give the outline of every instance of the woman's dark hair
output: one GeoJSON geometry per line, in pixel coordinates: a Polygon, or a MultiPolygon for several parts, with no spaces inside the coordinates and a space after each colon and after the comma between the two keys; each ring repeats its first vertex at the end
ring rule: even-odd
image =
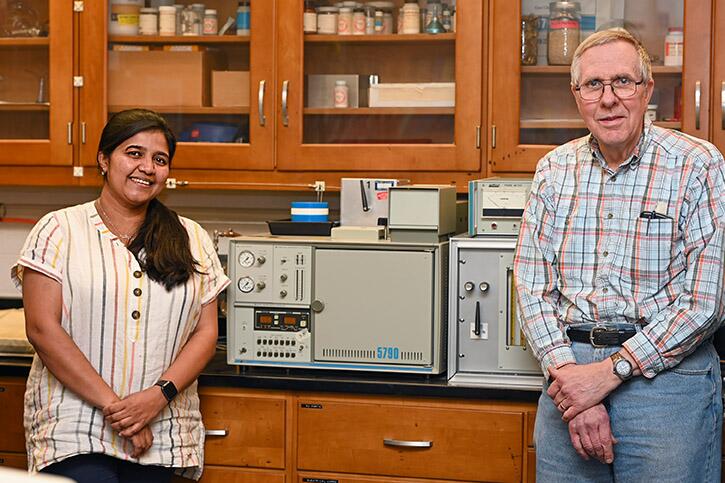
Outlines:
{"type": "MultiPolygon", "coordinates": [[[[145,219],[136,236],[128,247],[150,279],[162,284],[167,290],[184,283],[195,273],[199,273],[198,263],[192,256],[188,234],[176,213],[154,198],[148,205],[145,219]]],[[[119,112],[112,116],[104,128],[99,142],[98,151],[110,160],[111,154],[118,146],[131,137],[141,132],[150,131],[161,132],[166,139],[169,151],[169,167],[174,156],[176,145],[176,138],[164,119],[155,112],[143,109],[132,109],[119,112]]]]}

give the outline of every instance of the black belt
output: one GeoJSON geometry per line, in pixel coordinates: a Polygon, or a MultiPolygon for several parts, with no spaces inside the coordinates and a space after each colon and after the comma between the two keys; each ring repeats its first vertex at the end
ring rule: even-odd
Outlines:
{"type": "Polygon", "coordinates": [[[567,335],[571,341],[584,343],[588,343],[595,347],[619,346],[636,334],[636,330],[634,327],[630,328],[610,328],[603,326],[596,326],[592,328],[585,328],[571,327],[567,328],[567,335]]]}

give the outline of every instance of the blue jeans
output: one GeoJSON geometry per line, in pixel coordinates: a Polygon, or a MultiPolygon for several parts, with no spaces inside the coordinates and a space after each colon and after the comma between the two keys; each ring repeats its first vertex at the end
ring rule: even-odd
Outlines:
{"type": "Polygon", "coordinates": [[[51,464],[43,469],[41,473],[53,474],[67,477],[79,483],[165,483],[170,482],[174,469],[160,466],[146,466],[136,463],[122,460],[103,454],[83,454],[70,457],[59,462],[51,464]]]}
{"type": "MultiPolygon", "coordinates": [[[[614,460],[612,464],[603,464],[593,458],[585,462],[573,449],[568,432],[568,424],[562,421],[560,413],[546,392],[546,385],[539,400],[535,429],[537,483],[625,482],[662,483],[698,483],[719,482],[721,477],[722,384],[718,357],[711,341],[707,341],[675,368],[662,372],[652,379],[637,376],[621,385],[603,401],[609,415],[613,435],[618,442],[614,446],[614,460]]],[[[620,347],[595,348],[588,344],[575,342],[571,345],[578,363],[583,364],[600,361],[618,351],[620,347]]]]}

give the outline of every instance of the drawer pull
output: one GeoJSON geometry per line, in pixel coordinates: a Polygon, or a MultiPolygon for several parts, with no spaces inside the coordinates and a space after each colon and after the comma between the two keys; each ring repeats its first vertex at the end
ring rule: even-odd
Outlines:
{"type": "Polygon", "coordinates": [[[229,433],[227,429],[206,429],[205,431],[205,435],[207,436],[222,437],[226,437],[229,433]]]}
{"type": "Polygon", "coordinates": [[[432,441],[410,441],[390,439],[384,439],[384,445],[387,446],[401,447],[416,448],[431,448],[433,443],[432,441]]]}

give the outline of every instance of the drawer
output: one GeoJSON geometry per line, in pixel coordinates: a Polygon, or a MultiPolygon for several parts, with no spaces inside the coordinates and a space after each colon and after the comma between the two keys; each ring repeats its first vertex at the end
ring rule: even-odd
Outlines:
{"type": "MultiPolygon", "coordinates": [[[[450,480],[430,479],[395,478],[387,477],[381,477],[358,475],[331,473],[299,472],[298,475],[297,483],[319,483],[324,482],[347,483],[451,483],[450,480]]],[[[458,483],[468,483],[459,481],[458,483]]]]}
{"type": "Polygon", "coordinates": [[[6,467],[27,470],[27,458],[25,453],[10,453],[0,452],[0,467],[6,467]]]}
{"type": "Polygon", "coordinates": [[[529,448],[526,455],[527,461],[526,477],[525,477],[524,481],[528,483],[536,483],[536,455],[535,450],[529,448]]]}
{"type": "Polygon", "coordinates": [[[298,404],[298,469],[306,470],[411,477],[500,482],[521,481],[523,458],[522,456],[524,412],[457,407],[438,404],[432,406],[317,400],[300,400],[298,404]]]}
{"type": "Polygon", "coordinates": [[[25,443],[25,437],[23,423],[23,416],[25,385],[25,380],[18,378],[0,378],[0,419],[0,452],[15,452],[24,454],[26,450],[25,443]]]}
{"type": "MultiPolygon", "coordinates": [[[[205,466],[202,477],[198,483],[285,483],[285,478],[284,473],[280,472],[260,470],[210,466],[205,466]]],[[[190,480],[176,476],[171,480],[175,483],[190,483],[190,480]]]]}
{"type": "Polygon", "coordinates": [[[201,389],[200,394],[201,412],[207,435],[205,446],[205,464],[216,465],[284,469],[285,463],[286,401],[284,397],[272,397],[234,394],[233,391],[223,393],[201,389]]]}

